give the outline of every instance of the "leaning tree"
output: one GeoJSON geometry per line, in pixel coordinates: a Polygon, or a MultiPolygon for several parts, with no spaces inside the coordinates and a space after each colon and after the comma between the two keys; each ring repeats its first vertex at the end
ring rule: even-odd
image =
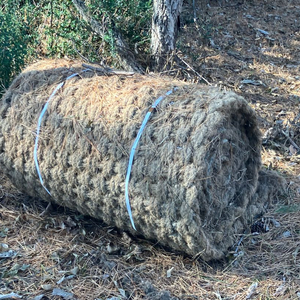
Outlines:
{"type": "MultiPolygon", "coordinates": [[[[151,53],[154,65],[154,69],[158,70],[165,66],[168,59],[175,49],[176,39],[179,22],[179,16],[182,8],[183,0],[153,0],[153,10],[151,34],[151,53]]],[[[132,51],[123,36],[120,29],[115,24],[114,20],[107,16],[100,22],[94,18],[83,0],[71,0],[82,17],[89,25],[96,34],[98,34],[103,40],[109,29],[114,42],[114,43],[119,62],[124,69],[137,72],[143,72],[144,68],[139,64],[135,58],[134,51],[132,51]]]]}

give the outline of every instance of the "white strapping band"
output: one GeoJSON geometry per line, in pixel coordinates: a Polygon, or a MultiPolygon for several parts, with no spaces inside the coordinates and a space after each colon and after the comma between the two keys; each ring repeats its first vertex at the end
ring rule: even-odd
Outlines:
{"type": "MultiPolygon", "coordinates": [[[[79,75],[79,73],[74,73],[66,78],[63,82],[59,83],[50,96],[47,101],[42,110],[38,119],[35,142],[33,155],[36,168],[41,184],[47,192],[50,196],[51,195],[50,191],[47,189],[44,183],[40,170],[37,155],[38,150],[38,146],[40,131],[42,120],[45,113],[46,112],[50,102],[53,98],[59,89],[62,88],[66,81],[74,77],[79,75]]],[[[90,69],[86,69],[82,72],[91,71],[90,69]]]]}
{"type": "Polygon", "coordinates": [[[136,230],[136,228],[133,219],[132,213],[129,196],[129,184],[131,171],[135,153],[138,143],[141,137],[143,131],[153,111],[162,100],[167,96],[173,93],[173,91],[177,90],[177,88],[176,87],[171,90],[170,90],[164,95],[159,97],[154,103],[149,110],[145,116],[145,117],[139,130],[136,138],[131,149],[129,160],[126,177],[125,182],[125,197],[126,205],[129,216],[133,229],[136,230]]]}

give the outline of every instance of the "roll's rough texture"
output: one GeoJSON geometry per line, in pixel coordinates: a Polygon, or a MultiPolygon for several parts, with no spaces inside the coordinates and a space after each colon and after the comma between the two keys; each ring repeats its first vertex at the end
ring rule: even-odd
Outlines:
{"type": "Polygon", "coordinates": [[[269,195],[263,186],[263,197],[254,196],[259,184],[259,173],[261,165],[260,150],[260,134],[254,112],[243,98],[233,93],[168,79],[137,75],[130,77],[97,75],[93,72],[86,72],[67,81],[52,100],[42,122],[38,154],[40,168],[45,184],[51,193],[51,198],[40,184],[33,160],[33,151],[37,121],[43,106],[57,85],[74,72],[81,72],[82,68],[67,61],[48,61],[32,65],[16,78],[2,99],[0,128],[0,165],[18,189],[34,197],[40,197],[102,220],[106,223],[156,241],[171,248],[193,255],[199,254],[205,260],[221,258],[236,239],[235,235],[244,231],[245,227],[255,215],[261,213],[269,195]],[[129,185],[132,210],[137,232],[132,230],[125,204],[124,185],[130,150],[145,115],[152,103],[159,97],[176,86],[177,90],[163,100],[152,116],[145,129],[136,152],[129,185]]]}

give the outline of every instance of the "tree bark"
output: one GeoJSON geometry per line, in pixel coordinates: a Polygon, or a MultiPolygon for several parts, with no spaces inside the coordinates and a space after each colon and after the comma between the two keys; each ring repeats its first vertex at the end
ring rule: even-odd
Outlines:
{"type": "Polygon", "coordinates": [[[152,54],[155,59],[156,67],[159,69],[165,66],[168,58],[175,50],[176,39],[177,35],[179,20],[179,16],[182,8],[183,0],[154,0],[153,5],[154,13],[153,11],[152,24],[151,49],[152,54]]]}
{"type": "Polygon", "coordinates": [[[112,31],[113,37],[115,44],[117,54],[119,58],[119,61],[122,67],[126,70],[140,73],[144,72],[143,68],[137,63],[134,56],[126,42],[122,36],[121,32],[116,28],[113,21],[108,18],[107,17],[104,23],[99,23],[97,20],[93,19],[83,1],[81,0],[72,0],[74,5],[82,17],[91,27],[94,32],[95,32],[103,39],[106,33],[105,28],[110,28],[112,31]]]}

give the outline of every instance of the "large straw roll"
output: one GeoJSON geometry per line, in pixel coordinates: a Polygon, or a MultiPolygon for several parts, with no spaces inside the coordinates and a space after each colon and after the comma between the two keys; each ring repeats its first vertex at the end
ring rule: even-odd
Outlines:
{"type": "Polygon", "coordinates": [[[57,203],[102,220],[106,223],[156,241],[165,246],[193,255],[199,254],[205,260],[220,258],[234,242],[235,234],[243,232],[253,215],[261,212],[263,199],[252,198],[258,186],[258,176],[261,165],[260,150],[260,136],[255,113],[243,98],[233,93],[165,78],[136,75],[131,77],[98,75],[94,72],[82,72],[83,68],[66,61],[47,61],[33,65],[18,76],[4,96],[1,103],[0,142],[0,165],[18,188],[29,195],[57,203]],[[155,110],[146,126],[136,150],[129,185],[129,193],[133,217],[137,231],[132,229],[125,203],[124,187],[130,151],[146,113],[156,99],[173,89],[172,94],[164,98],[155,110]],[[42,120],[37,156],[42,178],[50,196],[40,182],[34,162],[33,154],[38,118],[47,100],[58,84],[76,71],[80,74],[65,82],[53,97],[42,120]]]}

